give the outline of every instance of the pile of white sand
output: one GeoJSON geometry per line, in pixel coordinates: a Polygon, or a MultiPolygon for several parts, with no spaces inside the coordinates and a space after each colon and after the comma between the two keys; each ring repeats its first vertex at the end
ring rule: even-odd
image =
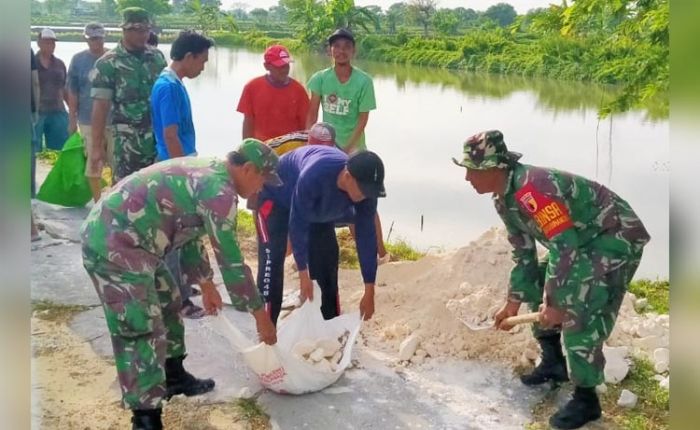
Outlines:
{"type": "MultiPolygon", "coordinates": [[[[504,303],[512,263],[510,257],[511,248],[503,229],[492,229],[464,248],[445,254],[428,256],[416,262],[399,262],[381,266],[378,276],[375,304],[376,315],[362,327],[365,344],[398,359],[401,343],[410,336],[420,340],[410,361],[416,364],[449,358],[476,359],[503,362],[513,367],[528,366],[538,357],[539,349],[531,334],[529,325],[518,326],[508,333],[495,330],[472,331],[459,321],[455,315],[466,317],[476,313],[477,319],[483,319],[486,314],[495,310],[504,303]]],[[[612,346],[626,345],[633,351],[641,351],[651,357],[655,349],[668,346],[669,325],[668,316],[640,315],[633,309],[634,297],[628,294],[622,307],[616,328],[608,342],[612,346]]],[[[340,280],[342,305],[354,310],[362,295],[361,281],[357,271],[342,271],[340,280]]],[[[526,305],[522,305],[521,313],[530,312],[526,305]]]]}

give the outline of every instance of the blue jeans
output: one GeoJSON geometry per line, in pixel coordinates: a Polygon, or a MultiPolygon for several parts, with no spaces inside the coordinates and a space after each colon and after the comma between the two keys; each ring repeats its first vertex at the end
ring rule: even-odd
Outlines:
{"type": "Polygon", "coordinates": [[[35,126],[37,144],[36,151],[38,152],[42,150],[43,146],[42,142],[45,141],[47,149],[61,150],[65,142],[68,138],[68,114],[63,110],[58,112],[40,113],[39,118],[35,126]]]}

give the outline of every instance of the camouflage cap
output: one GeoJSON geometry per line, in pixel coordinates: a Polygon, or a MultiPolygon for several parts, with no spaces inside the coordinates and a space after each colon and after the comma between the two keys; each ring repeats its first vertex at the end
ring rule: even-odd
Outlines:
{"type": "Polygon", "coordinates": [[[264,174],[267,184],[274,186],[278,186],[282,185],[282,181],[275,171],[279,161],[277,154],[268,146],[259,140],[251,138],[248,138],[243,140],[239,147],[235,151],[244,156],[246,160],[252,163],[264,174]]]}
{"type": "Polygon", "coordinates": [[[483,170],[491,168],[508,168],[516,161],[522,157],[520,153],[509,151],[503,139],[503,134],[497,130],[489,130],[474,135],[468,138],[464,144],[463,149],[463,160],[460,162],[453,158],[452,161],[457,165],[473,169],[483,170]]]}
{"type": "Polygon", "coordinates": [[[139,7],[130,7],[123,9],[122,14],[123,19],[121,24],[121,28],[125,29],[140,28],[150,28],[150,24],[151,24],[148,12],[144,9],[139,7]]]}

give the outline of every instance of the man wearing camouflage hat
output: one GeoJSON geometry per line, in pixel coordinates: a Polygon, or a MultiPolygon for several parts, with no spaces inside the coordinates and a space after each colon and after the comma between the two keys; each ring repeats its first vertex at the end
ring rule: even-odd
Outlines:
{"type": "Polygon", "coordinates": [[[216,313],[223,303],[212,281],[213,273],[201,240],[206,233],[217,258],[224,282],[234,307],[240,311],[248,311],[254,316],[260,340],[269,344],[276,343],[276,329],[266,312],[249,268],[244,262],[235,234],[238,197],[247,198],[261,189],[265,183],[276,185],[282,184],[275,171],[279,159],[271,149],[255,139],[247,139],[223,161],[203,158],[183,157],[165,161],[143,169],[122,181],[93,207],[81,229],[84,265],[103,305],[107,324],[111,337],[124,406],[133,412],[133,429],[161,429],[161,401],[179,393],[189,396],[205,393],[214,388],[214,380],[195,378],[182,367],[185,356],[184,329],[179,311],[181,306],[179,289],[164,261],[165,254],[180,250],[183,274],[189,283],[199,283],[202,287],[202,302],[208,313],[216,313]]]}
{"type": "Polygon", "coordinates": [[[575,429],[602,416],[595,387],[603,382],[604,358],[602,352],[603,343],[610,335],[626,290],[639,264],[644,246],[650,238],[643,224],[626,201],[604,186],[580,176],[554,169],[526,165],[519,162],[521,155],[507,150],[501,131],[491,130],[474,135],[465,142],[462,162],[452,159],[456,164],[467,168],[466,178],[479,194],[492,193],[495,207],[506,227],[515,265],[511,272],[507,301],[495,316],[496,326],[505,331],[513,327],[503,323],[505,318],[516,315],[522,302],[528,302],[532,309],[540,311],[539,324],[533,324],[533,333],[542,349],[542,360],[532,373],[520,378],[525,385],[538,385],[548,381],[561,382],[570,378],[575,385],[574,397],[550,418],[550,425],[560,429],[575,429]],[[538,265],[536,241],[548,249],[548,257],[538,265]],[[562,353],[560,337],[563,333],[566,359],[562,353]]]}
{"type": "Polygon", "coordinates": [[[151,115],[149,98],[153,84],[167,64],[161,52],[147,44],[151,23],[147,12],[143,8],[131,7],[123,10],[122,39],[116,47],[108,52],[95,63],[91,94],[94,100],[92,113],[93,153],[92,164],[101,163],[105,158],[105,149],[98,144],[103,142],[107,115],[111,108],[114,131],[114,162],[112,179],[115,183],[132,173],[142,168],[153,164],[156,158],[156,148],[151,125],[151,115]]]}

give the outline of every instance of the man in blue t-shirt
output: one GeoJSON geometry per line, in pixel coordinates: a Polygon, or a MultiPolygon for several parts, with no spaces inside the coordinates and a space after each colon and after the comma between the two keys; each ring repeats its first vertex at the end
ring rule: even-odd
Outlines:
{"type": "MultiPolygon", "coordinates": [[[[192,79],[198,76],[203,70],[208,58],[208,49],[214,45],[212,40],[192,30],[181,31],[172,44],[170,54],[172,61],[169,67],[165,68],[154,84],[151,93],[151,104],[152,120],[157,152],[157,162],[177,157],[196,155],[195,132],[192,117],[190,100],[182,79],[186,77],[192,79]]],[[[183,304],[181,314],[189,318],[201,318],[205,313],[203,309],[193,304],[190,299],[193,292],[191,286],[183,282],[180,269],[181,254],[176,251],[165,255],[166,264],[179,285],[183,304]]],[[[202,280],[202,283],[212,283],[207,280],[202,280]]]]}
{"type": "Polygon", "coordinates": [[[181,156],[196,155],[195,134],[189,97],[186,89],[181,80],[186,77],[192,79],[198,76],[203,70],[205,64],[208,60],[208,50],[213,44],[212,40],[192,30],[181,32],[172,44],[170,55],[172,61],[169,67],[165,68],[153,86],[151,94],[152,120],[156,143],[157,155],[159,161],[181,156]]]}
{"type": "Polygon", "coordinates": [[[321,310],[325,319],[331,319],[340,314],[338,294],[338,273],[339,251],[334,228],[337,221],[355,223],[357,249],[365,291],[360,303],[360,313],[368,320],[374,312],[374,288],[377,266],[376,232],[374,222],[378,197],[385,197],[383,163],[375,153],[366,151],[348,155],[336,147],[311,145],[298,148],[282,156],[276,170],[284,185],[279,187],[265,186],[259,195],[256,226],[258,230],[258,286],[265,302],[265,307],[275,324],[280,313],[283,294],[283,268],[288,235],[299,273],[301,300],[313,299],[312,278],[317,281],[322,291],[321,310]]]}

